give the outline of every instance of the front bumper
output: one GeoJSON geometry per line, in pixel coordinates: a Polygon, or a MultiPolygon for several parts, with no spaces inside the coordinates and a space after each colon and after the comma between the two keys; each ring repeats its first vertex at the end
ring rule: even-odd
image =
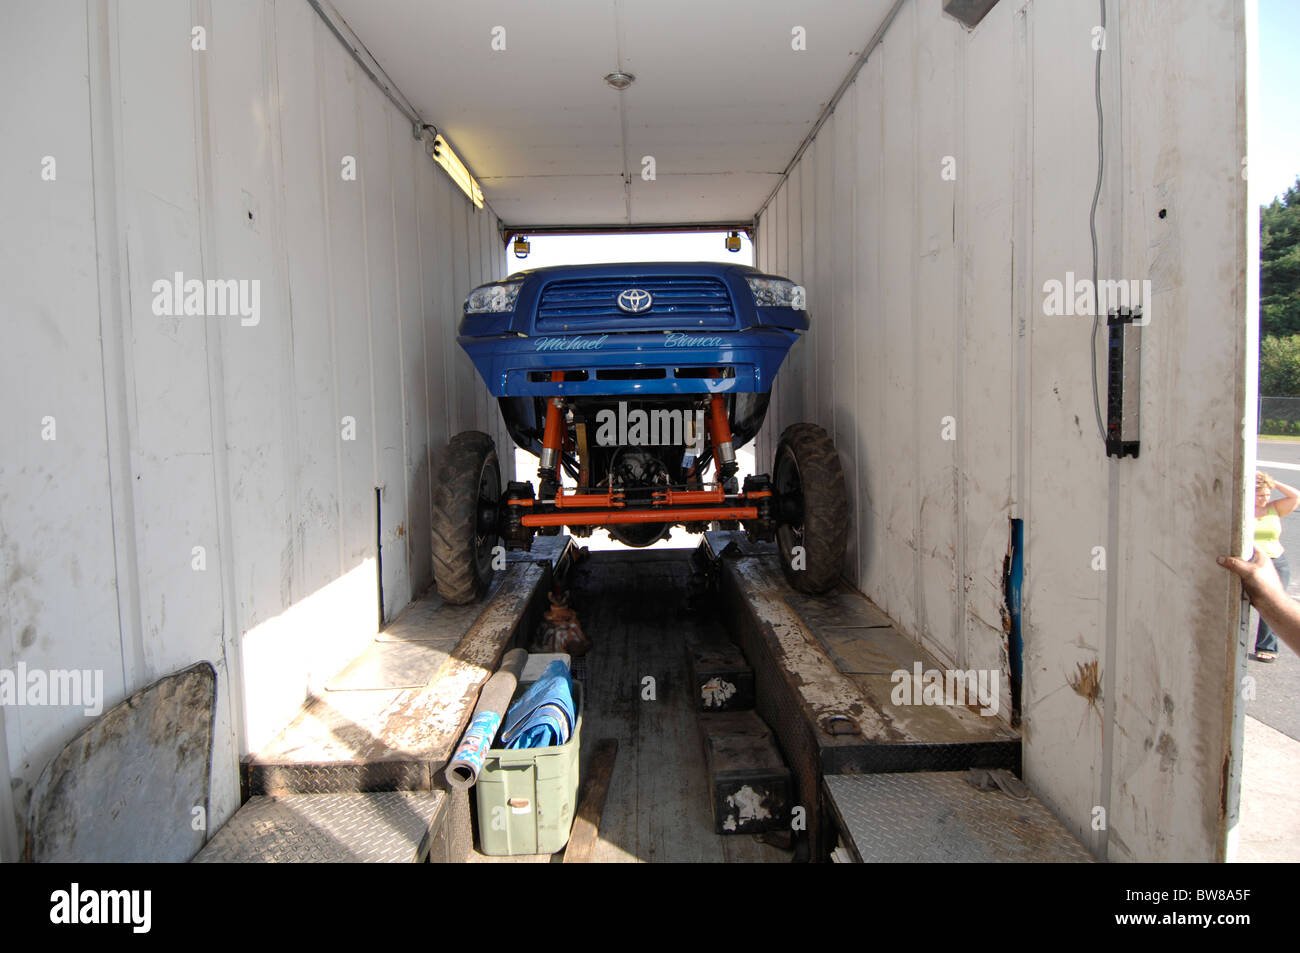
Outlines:
{"type": "Polygon", "coordinates": [[[737,331],[603,333],[596,331],[573,335],[457,337],[493,396],[620,396],[767,392],[786,354],[798,336],[794,330],[775,327],[753,327],[737,331]],[[567,378],[559,382],[551,380],[552,373],[565,371],[567,378]]]}

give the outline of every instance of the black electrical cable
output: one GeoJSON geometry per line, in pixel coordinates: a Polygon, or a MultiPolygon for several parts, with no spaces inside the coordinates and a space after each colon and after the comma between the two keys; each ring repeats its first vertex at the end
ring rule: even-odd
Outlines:
{"type": "Polygon", "coordinates": [[[1101,40],[1096,52],[1095,77],[1095,93],[1097,116],[1098,163],[1097,179],[1090,214],[1090,229],[1092,253],[1092,283],[1094,302],[1094,311],[1090,353],[1092,390],[1096,420],[1100,437],[1105,442],[1106,434],[1101,411],[1097,370],[1097,338],[1100,322],[1098,287],[1098,243],[1096,227],[1096,213],[1103,182],[1104,160],[1103,112],[1101,92],[1101,59],[1106,40],[1106,0],[1100,0],[1101,40]]]}
{"type": "MultiPolygon", "coordinates": [[[[321,6],[319,0],[307,0],[308,3],[365,74],[375,85],[412,124],[414,129],[429,129],[436,135],[438,131],[434,126],[425,122],[406,98],[386,75],[381,79],[361,55],[351,40],[346,37],[331,17],[321,6]]],[[[378,61],[374,60],[375,66],[379,66],[378,61]]]]}

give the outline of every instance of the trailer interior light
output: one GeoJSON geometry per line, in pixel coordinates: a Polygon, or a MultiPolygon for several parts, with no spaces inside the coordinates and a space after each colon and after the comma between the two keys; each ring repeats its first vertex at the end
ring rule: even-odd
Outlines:
{"type": "Polygon", "coordinates": [[[605,83],[615,90],[622,91],[628,88],[635,80],[635,75],[617,70],[608,74],[603,77],[605,83]]]}
{"type": "Polygon", "coordinates": [[[998,0],[943,0],[943,12],[955,18],[969,29],[974,29],[996,4],[998,0]]]}
{"type": "Polygon", "coordinates": [[[433,140],[430,146],[430,154],[434,160],[440,164],[452,179],[466,194],[478,209],[484,208],[483,191],[468,169],[447,143],[440,133],[433,140]]]}

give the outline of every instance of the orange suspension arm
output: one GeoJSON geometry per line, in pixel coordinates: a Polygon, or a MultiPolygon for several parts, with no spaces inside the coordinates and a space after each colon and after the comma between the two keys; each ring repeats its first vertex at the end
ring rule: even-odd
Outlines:
{"type": "Polygon", "coordinates": [[[757,518],[758,510],[755,506],[674,508],[670,509],[640,509],[589,511],[575,511],[527,513],[521,517],[522,525],[531,527],[632,524],[643,523],[751,520],[757,518]]]}
{"type": "Polygon", "coordinates": [[[710,436],[714,447],[714,456],[719,483],[724,484],[736,474],[738,467],[736,460],[732,436],[724,397],[716,394],[711,396],[709,419],[710,436]]]}
{"type": "MultiPolygon", "coordinates": [[[[559,473],[559,461],[564,434],[564,425],[560,397],[548,398],[541,452],[539,458],[539,477],[544,487],[548,480],[558,483],[559,473]]],[[[551,377],[552,382],[562,382],[564,378],[564,371],[553,371],[551,377]]]]}

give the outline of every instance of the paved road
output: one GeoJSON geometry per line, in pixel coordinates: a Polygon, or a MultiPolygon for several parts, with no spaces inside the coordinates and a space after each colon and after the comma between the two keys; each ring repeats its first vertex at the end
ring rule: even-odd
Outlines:
{"type": "MultiPolygon", "coordinates": [[[[1300,467],[1300,440],[1271,440],[1267,438],[1262,438],[1257,441],[1257,459],[1286,464],[1291,466],[1300,467]]],[[[1293,481],[1283,480],[1291,483],[1295,485],[1293,481]]],[[[1280,471],[1274,475],[1280,476],[1280,471]]]]}
{"type": "MultiPolygon", "coordinates": [[[[1247,712],[1264,723],[1296,740],[1300,740],[1300,659],[1283,644],[1276,662],[1267,664],[1248,660],[1248,673],[1256,678],[1257,698],[1247,703],[1247,712]]],[[[1260,440],[1257,444],[1257,457],[1260,468],[1282,482],[1300,487],[1300,442],[1260,440]],[[1269,466],[1270,462],[1297,468],[1269,466]]],[[[1288,588],[1293,597],[1300,598],[1300,507],[1282,520],[1282,541],[1292,567],[1292,578],[1288,588]]]]}

